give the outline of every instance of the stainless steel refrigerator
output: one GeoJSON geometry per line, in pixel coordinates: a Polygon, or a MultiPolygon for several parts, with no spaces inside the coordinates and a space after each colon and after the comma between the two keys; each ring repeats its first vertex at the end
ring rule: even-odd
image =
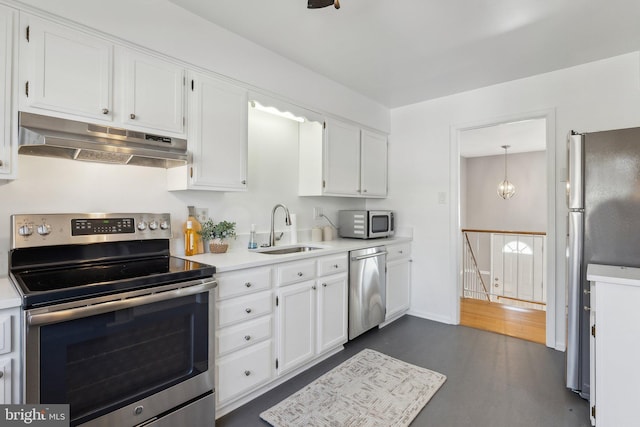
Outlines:
{"type": "Polygon", "coordinates": [[[572,132],[568,139],[568,174],[567,199],[569,211],[568,269],[567,370],[567,387],[579,393],[581,397],[588,399],[590,394],[589,353],[589,309],[590,305],[589,284],[586,278],[586,267],[590,263],[640,267],[640,128],[616,130],[581,134],[572,132]]]}

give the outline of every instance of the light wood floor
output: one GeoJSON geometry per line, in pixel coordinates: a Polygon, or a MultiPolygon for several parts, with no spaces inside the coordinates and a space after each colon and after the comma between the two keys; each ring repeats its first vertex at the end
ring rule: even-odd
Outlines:
{"type": "Polygon", "coordinates": [[[460,309],[460,321],[461,325],[498,333],[539,343],[545,344],[546,340],[546,312],[540,310],[512,307],[503,304],[468,298],[461,298],[460,309]]]}

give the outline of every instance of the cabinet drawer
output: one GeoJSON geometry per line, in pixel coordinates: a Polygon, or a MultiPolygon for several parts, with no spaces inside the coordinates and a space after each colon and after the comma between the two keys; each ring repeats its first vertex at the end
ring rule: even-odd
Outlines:
{"type": "Polygon", "coordinates": [[[217,398],[220,403],[227,401],[232,398],[253,390],[258,386],[268,381],[272,376],[273,368],[272,341],[268,340],[221,358],[216,361],[216,379],[218,384],[216,392],[217,398]]]}
{"type": "Polygon", "coordinates": [[[387,261],[395,259],[403,258],[407,258],[411,256],[411,242],[396,244],[387,246],[387,261]]]}
{"type": "Polygon", "coordinates": [[[217,292],[217,298],[220,300],[230,297],[242,295],[271,288],[271,268],[261,268],[259,269],[251,269],[230,273],[216,275],[216,279],[218,283],[217,292]]]}
{"type": "Polygon", "coordinates": [[[277,275],[278,279],[277,281],[279,285],[284,285],[311,279],[315,277],[315,270],[316,260],[309,260],[288,264],[277,267],[277,275]]]}
{"type": "Polygon", "coordinates": [[[252,319],[272,312],[273,300],[271,291],[265,291],[258,293],[236,298],[217,303],[217,326],[220,328],[240,321],[252,319]]]}
{"type": "Polygon", "coordinates": [[[233,326],[225,328],[216,332],[216,350],[218,355],[223,355],[235,351],[253,344],[267,338],[270,338],[272,333],[272,316],[268,316],[246,322],[233,326]]]}
{"type": "Polygon", "coordinates": [[[348,258],[347,253],[333,256],[329,256],[318,259],[318,276],[323,276],[337,273],[342,272],[346,272],[348,269],[348,258]]]}

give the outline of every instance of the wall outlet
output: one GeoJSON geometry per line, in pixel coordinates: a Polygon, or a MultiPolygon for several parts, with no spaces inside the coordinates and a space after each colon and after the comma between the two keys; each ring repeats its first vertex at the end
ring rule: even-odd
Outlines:
{"type": "Polygon", "coordinates": [[[200,208],[196,207],[195,210],[196,219],[202,224],[203,223],[209,218],[208,209],[209,208],[200,208]]]}
{"type": "Polygon", "coordinates": [[[314,207],[313,210],[313,219],[319,219],[321,218],[323,214],[323,210],[322,207],[314,207]]]}

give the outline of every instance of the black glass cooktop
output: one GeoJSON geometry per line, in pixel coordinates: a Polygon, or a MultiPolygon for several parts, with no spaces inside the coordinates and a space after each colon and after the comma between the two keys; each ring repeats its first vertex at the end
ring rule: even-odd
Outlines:
{"type": "Polygon", "coordinates": [[[210,277],[215,273],[215,267],[170,256],[151,259],[124,261],[74,267],[62,267],[28,270],[13,273],[13,277],[22,292],[25,307],[32,307],[40,305],[45,305],[84,298],[173,283],[210,277]]]}

